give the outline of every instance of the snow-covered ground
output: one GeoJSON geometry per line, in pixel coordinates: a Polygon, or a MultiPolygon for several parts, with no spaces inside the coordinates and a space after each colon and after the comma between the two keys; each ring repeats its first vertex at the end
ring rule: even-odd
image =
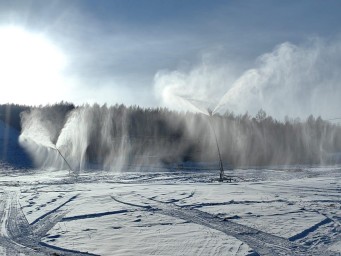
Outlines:
{"type": "Polygon", "coordinates": [[[68,178],[68,171],[56,171],[28,170],[24,172],[2,169],[0,181],[0,255],[71,255],[341,255],[341,167],[312,168],[304,167],[297,168],[233,170],[226,174],[234,175],[234,183],[219,183],[216,179],[219,173],[214,171],[138,172],[111,173],[102,171],[85,172],[76,178],[68,178]]]}

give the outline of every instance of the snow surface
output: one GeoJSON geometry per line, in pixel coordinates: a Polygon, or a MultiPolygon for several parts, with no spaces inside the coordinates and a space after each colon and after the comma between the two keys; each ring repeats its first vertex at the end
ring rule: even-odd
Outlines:
{"type": "Polygon", "coordinates": [[[68,177],[67,170],[55,171],[32,170],[18,171],[2,169],[0,181],[0,218],[1,222],[0,243],[0,255],[96,255],[268,255],[341,255],[341,180],[341,167],[296,167],[276,169],[250,169],[229,171],[228,175],[234,175],[234,183],[221,183],[217,182],[218,172],[213,171],[141,172],[112,173],[101,171],[83,172],[77,177],[68,177]]]}

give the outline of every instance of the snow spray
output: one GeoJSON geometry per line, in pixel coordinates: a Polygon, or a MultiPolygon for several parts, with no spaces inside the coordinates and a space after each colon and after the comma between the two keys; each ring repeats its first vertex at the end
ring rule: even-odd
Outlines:
{"type": "MultiPolygon", "coordinates": [[[[150,170],[150,168],[163,168],[174,163],[183,162],[184,158],[193,156],[193,150],[199,148],[194,146],[192,135],[188,131],[187,124],[195,119],[185,120],[165,110],[158,112],[146,112],[118,105],[109,107],[105,105],[101,106],[95,104],[91,106],[86,105],[75,108],[62,118],[57,115],[50,115],[51,110],[33,109],[22,114],[22,133],[20,137],[20,142],[31,154],[37,166],[52,169],[69,168],[76,172],[88,169],[97,169],[115,171],[128,170],[150,170]],[[151,127],[152,123],[148,121],[147,114],[151,118],[155,118],[155,127],[151,127]]],[[[205,125],[200,124],[201,128],[196,130],[205,129],[205,125]]]]}
{"type": "Polygon", "coordinates": [[[54,114],[50,112],[48,113],[42,109],[32,109],[28,112],[24,112],[21,114],[22,124],[22,132],[19,138],[19,143],[30,152],[33,157],[35,164],[39,166],[44,167],[57,166],[62,169],[65,163],[69,169],[69,175],[72,171],[72,168],[66,159],[57,147],[54,142],[58,136],[58,128],[62,125],[58,125],[57,119],[54,114]],[[50,119],[53,115],[53,120],[50,119]],[[57,152],[59,154],[54,154],[57,152]],[[61,158],[60,160],[59,155],[61,158]]]}
{"type": "Polygon", "coordinates": [[[175,95],[178,97],[182,100],[185,101],[195,109],[199,112],[209,117],[208,122],[213,133],[217,149],[218,156],[219,160],[219,168],[220,172],[219,177],[219,181],[222,182],[224,181],[224,168],[219,145],[216,133],[214,128],[212,124],[212,116],[214,115],[214,111],[217,109],[218,105],[215,107],[213,111],[208,107],[205,106],[206,102],[185,97],[179,95],[175,95]]]}

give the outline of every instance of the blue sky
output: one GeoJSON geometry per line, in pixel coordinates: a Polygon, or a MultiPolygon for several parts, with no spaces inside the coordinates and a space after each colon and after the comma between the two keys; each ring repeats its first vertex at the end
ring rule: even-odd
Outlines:
{"type": "MultiPolygon", "coordinates": [[[[81,103],[87,102],[136,104],[149,107],[163,105],[172,107],[170,103],[163,102],[157,78],[163,74],[172,80],[174,72],[179,72],[187,79],[193,71],[202,69],[203,62],[212,71],[209,76],[222,69],[229,74],[225,82],[218,79],[219,85],[210,84],[204,91],[210,90],[207,94],[216,101],[222,95],[231,89],[233,84],[247,71],[258,67],[260,58],[266,53],[274,53],[279,45],[288,42],[297,47],[315,49],[316,41],[322,41],[322,45],[338,45],[341,33],[341,1],[214,1],[190,0],[182,1],[144,0],[124,0],[120,1],[88,0],[69,1],[17,0],[6,1],[0,0],[0,26],[19,26],[30,32],[43,34],[67,56],[68,62],[63,74],[76,85],[74,90],[65,95],[64,99],[81,103]]],[[[245,108],[237,110],[253,112],[248,103],[245,108]]],[[[203,95],[192,95],[204,101],[203,95]]],[[[56,101],[62,100],[59,95],[56,101]]]]}

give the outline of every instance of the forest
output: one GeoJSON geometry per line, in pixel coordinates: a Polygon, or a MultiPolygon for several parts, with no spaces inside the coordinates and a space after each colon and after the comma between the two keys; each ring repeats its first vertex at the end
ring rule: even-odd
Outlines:
{"type": "MultiPolygon", "coordinates": [[[[199,113],[170,111],[164,108],[143,108],[136,106],[115,105],[111,106],[97,104],[78,106],[65,102],[52,105],[34,107],[10,104],[0,105],[0,119],[7,123],[24,134],[29,135],[29,130],[43,131],[48,134],[48,139],[70,158],[73,165],[82,168],[90,164],[98,164],[105,168],[110,168],[114,166],[145,165],[158,163],[166,165],[188,162],[213,162],[218,160],[217,149],[214,134],[216,134],[223,162],[233,167],[298,164],[307,165],[340,163],[341,141],[341,126],[324,120],[320,117],[310,116],[305,120],[287,118],[283,121],[278,121],[267,115],[264,110],[260,110],[257,115],[253,117],[247,114],[237,115],[230,112],[220,115],[209,116],[199,113]]],[[[36,154],[41,151],[30,152],[37,165],[44,165],[49,164],[46,160],[42,161],[36,154]]],[[[35,135],[30,138],[35,142],[35,135]]]]}

